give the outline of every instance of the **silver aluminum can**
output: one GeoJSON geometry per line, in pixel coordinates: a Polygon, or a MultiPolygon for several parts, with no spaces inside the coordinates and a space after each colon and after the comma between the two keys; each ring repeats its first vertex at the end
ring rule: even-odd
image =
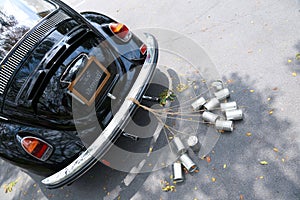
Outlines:
{"type": "Polygon", "coordinates": [[[237,109],[237,104],[234,100],[233,102],[221,103],[220,106],[222,112],[224,112],[228,110],[233,110],[237,109]]]}
{"type": "Polygon", "coordinates": [[[177,162],[175,163],[173,163],[173,180],[177,182],[182,182],[184,181],[183,177],[182,166],[182,164],[177,162]]]}
{"type": "Polygon", "coordinates": [[[229,120],[242,120],[243,118],[243,111],[241,109],[237,109],[235,110],[227,110],[225,113],[226,119],[229,120]]]}
{"type": "Polygon", "coordinates": [[[223,89],[224,88],[223,83],[221,80],[217,80],[215,81],[211,83],[213,84],[211,84],[215,91],[219,91],[223,89]]]}
{"type": "Polygon", "coordinates": [[[180,155],[186,152],[186,149],[183,143],[180,139],[180,138],[175,136],[173,139],[176,149],[177,154],[180,155]]]}
{"type": "Polygon", "coordinates": [[[192,161],[190,157],[185,153],[186,154],[181,155],[181,157],[179,158],[185,168],[190,172],[194,172],[197,168],[196,164],[192,161]]]}
{"type": "Polygon", "coordinates": [[[217,98],[213,98],[205,104],[204,105],[205,108],[210,111],[216,109],[220,104],[219,100],[217,98]]]}
{"type": "Polygon", "coordinates": [[[208,122],[215,123],[216,120],[219,119],[220,116],[211,112],[205,111],[204,113],[203,111],[202,118],[203,120],[208,122]]]}
{"type": "Polygon", "coordinates": [[[233,130],[233,122],[231,121],[217,120],[215,126],[217,130],[227,131],[232,132],[233,130]]]}
{"type": "Polygon", "coordinates": [[[200,144],[198,139],[197,136],[191,136],[189,137],[187,142],[189,147],[195,152],[201,151],[200,150],[200,144]]]}
{"type": "Polygon", "coordinates": [[[206,102],[205,98],[203,97],[202,97],[198,99],[191,104],[194,110],[199,110],[206,102]]]}
{"type": "Polygon", "coordinates": [[[225,99],[229,97],[230,96],[230,92],[228,88],[225,88],[215,93],[215,97],[220,101],[225,99]]]}

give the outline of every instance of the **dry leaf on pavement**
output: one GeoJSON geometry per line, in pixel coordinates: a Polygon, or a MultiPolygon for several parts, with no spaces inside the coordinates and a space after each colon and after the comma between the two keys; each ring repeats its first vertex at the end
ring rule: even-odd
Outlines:
{"type": "Polygon", "coordinates": [[[211,161],[211,160],[210,156],[207,156],[206,159],[207,163],[210,163],[211,161]]]}
{"type": "Polygon", "coordinates": [[[267,165],[269,163],[266,161],[260,161],[260,164],[263,165],[267,165]]]}

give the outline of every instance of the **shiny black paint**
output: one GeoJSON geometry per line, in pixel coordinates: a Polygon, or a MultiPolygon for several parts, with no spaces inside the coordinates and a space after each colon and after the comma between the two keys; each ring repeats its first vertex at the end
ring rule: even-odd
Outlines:
{"type": "Polygon", "coordinates": [[[78,156],[80,152],[84,150],[85,148],[79,138],[77,137],[75,131],[74,133],[66,131],[58,131],[47,129],[41,129],[14,124],[9,123],[1,122],[0,131],[1,132],[0,139],[0,156],[16,165],[21,167],[29,171],[42,175],[48,175],[66,166],[70,162],[78,156]],[[54,147],[54,152],[48,160],[44,162],[35,159],[26,153],[22,148],[18,140],[26,136],[34,136],[43,139],[54,147]]]}
{"type": "MultiPolygon", "coordinates": [[[[70,18],[61,23],[47,33],[41,41],[33,47],[29,54],[23,58],[22,62],[14,74],[14,78],[11,82],[4,96],[0,96],[1,115],[9,119],[0,121],[0,156],[11,163],[38,174],[48,175],[61,169],[71,162],[86,148],[83,146],[93,142],[90,134],[87,140],[79,135],[76,130],[73,117],[72,103],[78,104],[66,93],[67,88],[60,80],[62,75],[75,59],[82,54],[89,56],[96,56],[99,61],[104,64],[113,76],[110,82],[96,100],[97,121],[86,124],[83,119],[82,126],[89,132],[93,132],[93,123],[99,123],[103,130],[113,116],[110,105],[112,101],[105,95],[113,89],[118,80],[120,85],[126,85],[119,93],[117,98],[121,100],[114,105],[118,107],[130,89],[146,57],[140,53],[139,48],[143,43],[134,35],[130,41],[125,43],[116,40],[107,28],[109,23],[115,21],[103,15],[89,12],[79,15],[60,1],[55,1],[62,7],[58,8],[69,14],[70,18]],[[20,144],[21,137],[34,136],[43,139],[54,147],[54,151],[50,158],[44,162],[38,160],[25,153],[20,144]],[[127,79],[126,73],[131,75],[127,79]]],[[[86,106],[87,116],[90,108],[86,106]]],[[[94,138],[98,137],[95,133],[94,138]]]]}

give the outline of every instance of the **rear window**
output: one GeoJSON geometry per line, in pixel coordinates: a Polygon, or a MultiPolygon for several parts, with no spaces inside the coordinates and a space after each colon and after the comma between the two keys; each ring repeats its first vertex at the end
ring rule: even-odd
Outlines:
{"type": "Polygon", "coordinates": [[[0,63],[6,55],[24,34],[36,25],[40,19],[46,16],[51,12],[57,8],[52,4],[47,1],[39,0],[1,0],[0,3],[0,63]]]}

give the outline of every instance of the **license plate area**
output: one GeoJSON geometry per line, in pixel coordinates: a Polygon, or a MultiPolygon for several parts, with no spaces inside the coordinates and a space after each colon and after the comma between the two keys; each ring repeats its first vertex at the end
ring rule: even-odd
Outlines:
{"type": "Polygon", "coordinates": [[[96,98],[102,90],[107,83],[111,75],[109,71],[93,56],[94,57],[89,57],[87,63],[79,73],[79,75],[71,83],[68,87],[71,93],[77,97],[83,102],[89,106],[93,104],[96,98]]]}

